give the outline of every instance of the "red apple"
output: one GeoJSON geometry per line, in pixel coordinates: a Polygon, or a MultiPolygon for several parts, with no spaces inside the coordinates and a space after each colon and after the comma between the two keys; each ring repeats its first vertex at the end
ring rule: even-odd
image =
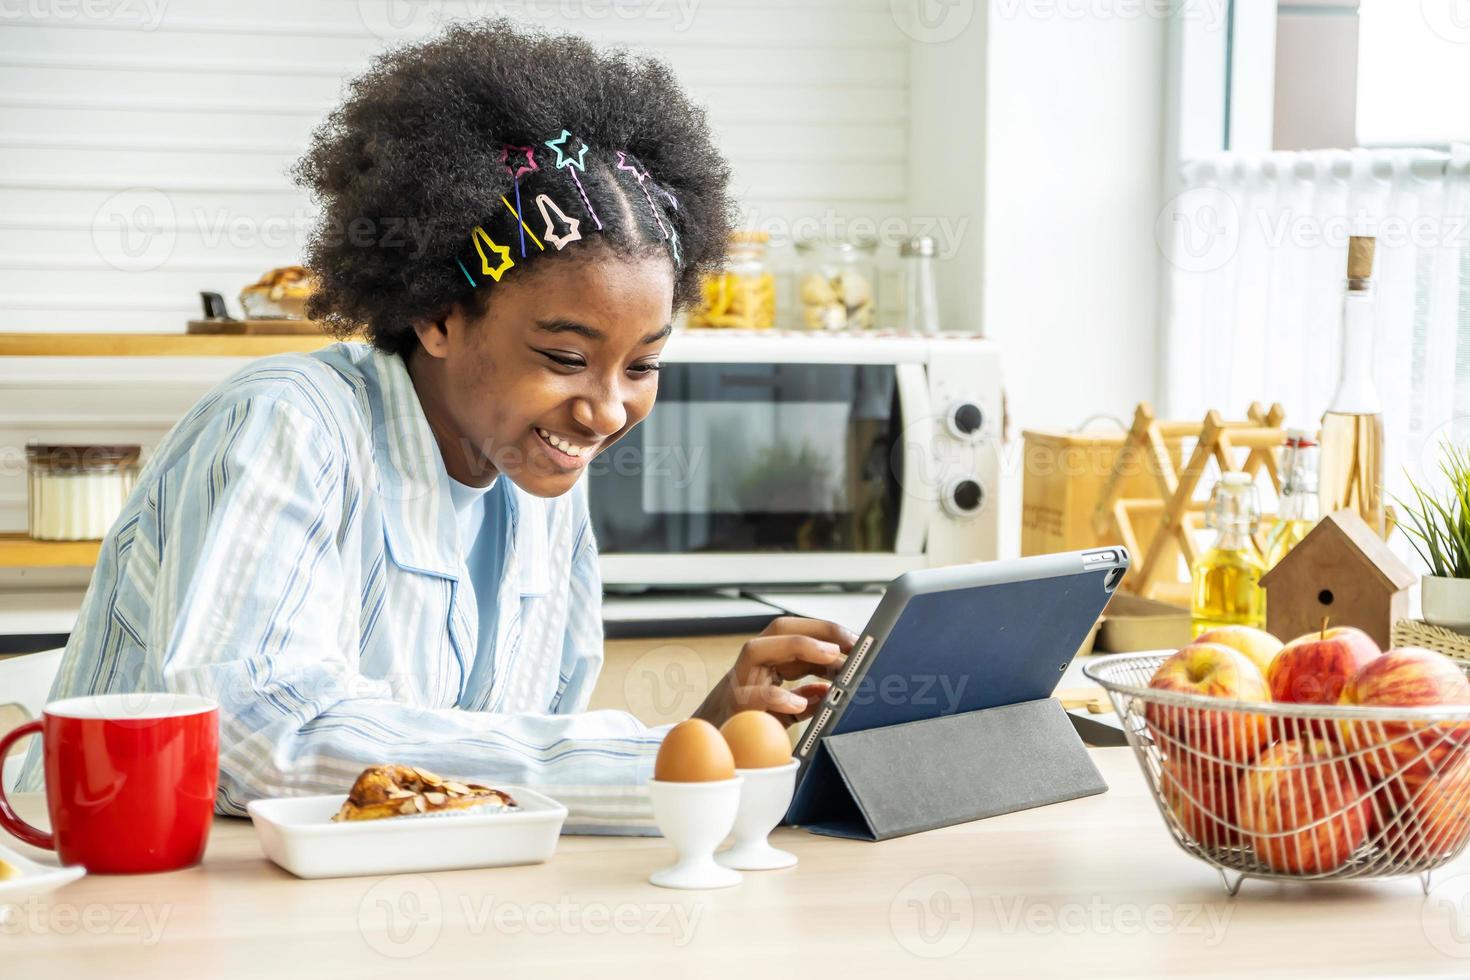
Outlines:
{"type": "Polygon", "coordinates": [[[1160,787],[1164,798],[1187,836],[1207,848],[1238,846],[1242,840],[1236,828],[1237,769],[1230,765],[1213,763],[1190,755],[1164,761],[1160,776],[1160,787]]]}
{"type": "Polygon", "coordinates": [[[1273,658],[1283,647],[1282,641],[1267,631],[1244,625],[1227,625],[1206,631],[1195,638],[1194,643],[1217,643],[1234,649],[1248,656],[1265,675],[1273,658]]]}
{"type": "MultiPolygon", "coordinates": [[[[1446,770],[1465,754],[1465,742],[1470,736],[1470,723],[1449,721],[1405,721],[1345,720],[1338,723],[1344,745],[1360,753],[1363,766],[1376,781],[1398,776],[1409,779],[1426,779],[1446,770]]],[[[1470,680],[1452,659],[1433,651],[1413,647],[1391,650],[1368,663],[1351,678],[1341,693],[1340,704],[1374,707],[1426,707],[1470,704],[1470,680]]]]}
{"type": "MultiPolygon", "coordinates": [[[[1149,703],[1144,715],[1167,756],[1195,753],[1208,759],[1248,763],[1269,740],[1269,727],[1264,717],[1234,708],[1216,708],[1149,703]]],[[[1150,688],[1241,702],[1269,702],[1269,689],[1258,667],[1242,653],[1220,644],[1198,643],[1183,648],[1161,664],[1150,681],[1150,688]]]]}
{"type": "Polygon", "coordinates": [[[1258,857],[1275,871],[1293,874],[1318,874],[1333,871],[1346,863],[1367,838],[1371,815],[1371,799],[1362,780],[1331,741],[1313,738],[1283,740],[1269,747],[1242,776],[1239,821],[1258,857]]]}
{"type": "Polygon", "coordinates": [[[1350,627],[1334,627],[1307,634],[1290,641],[1273,658],[1266,673],[1273,700],[1284,702],[1330,704],[1338,701],[1347,682],[1365,665],[1383,653],[1373,639],[1361,630],[1350,627]]]}
{"type": "Polygon", "coordinates": [[[1389,779],[1376,799],[1382,808],[1383,844],[1392,849],[1397,859],[1412,859],[1426,855],[1442,855],[1457,852],[1470,836],[1470,761],[1462,759],[1448,771],[1431,778],[1414,777],[1389,779]]]}

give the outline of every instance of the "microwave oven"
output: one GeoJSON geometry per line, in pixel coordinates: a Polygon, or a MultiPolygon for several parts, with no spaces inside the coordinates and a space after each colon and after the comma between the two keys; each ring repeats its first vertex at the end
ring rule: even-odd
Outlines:
{"type": "Polygon", "coordinates": [[[904,336],[869,334],[688,331],[673,335],[664,349],[656,405],[644,422],[588,465],[588,498],[605,586],[617,590],[828,583],[850,585],[883,582],[912,569],[996,558],[1003,406],[999,357],[994,343],[968,335],[904,336]]]}

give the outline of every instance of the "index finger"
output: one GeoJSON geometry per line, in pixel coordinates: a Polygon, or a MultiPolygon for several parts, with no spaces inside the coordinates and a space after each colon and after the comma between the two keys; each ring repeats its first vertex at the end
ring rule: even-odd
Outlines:
{"type": "Polygon", "coordinates": [[[847,629],[833,622],[803,617],[784,616],[774,619],[762,632],[762,636],[783,635],[803,635],[835,644],[846,654],[856,642],[857,637],[847,629]]]}

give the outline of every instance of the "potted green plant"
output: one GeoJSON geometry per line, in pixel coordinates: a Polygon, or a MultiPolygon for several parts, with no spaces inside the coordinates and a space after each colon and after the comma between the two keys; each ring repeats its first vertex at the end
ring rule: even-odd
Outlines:
{"type": "Polygon", "coordinates": [[[1470,448],[1446,444],[1440,468],[1448,483],[1443,496],[1436,496],[1431,490],[1410,481],[1414,501],[1399,501],[1407,519],[1399,524],[1431,572],[1421,580],[1422,615],[1428,623],[1460,631],[1470,630],[1470,448]]]}

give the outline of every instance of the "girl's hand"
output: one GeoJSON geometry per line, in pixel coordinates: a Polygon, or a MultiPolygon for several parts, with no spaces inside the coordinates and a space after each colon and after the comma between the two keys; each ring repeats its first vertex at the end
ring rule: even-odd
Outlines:
{"type": "Polygon", "coordinates": [[[694,715],[718,726],[737,712],[754,709],[769,711],[786,726],[811,716],[831,685],[823,681],[810,683],[789,691],[782,683],[811,675],[829,678],[840,670],[857,637],[835,623],[796,617],[779,617],[759,635],[744,644],[734,666],[711,691],[694,715]]]}

